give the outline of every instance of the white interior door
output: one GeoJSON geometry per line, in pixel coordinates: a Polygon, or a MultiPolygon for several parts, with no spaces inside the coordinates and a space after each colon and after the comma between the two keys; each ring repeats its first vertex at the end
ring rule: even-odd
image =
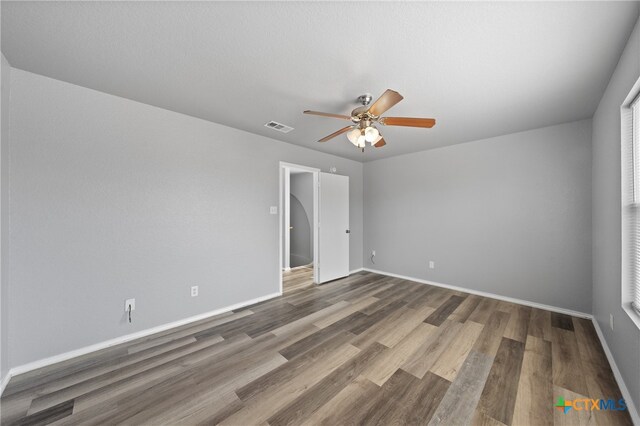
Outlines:
{"type": "Polygon", "coordinates": [[[319,209],[318,252],[318,283],[326,282],[349,275],[349,241],[350,237],[349,222],[349,177],[326,173],[319,173],[319,209]]]}

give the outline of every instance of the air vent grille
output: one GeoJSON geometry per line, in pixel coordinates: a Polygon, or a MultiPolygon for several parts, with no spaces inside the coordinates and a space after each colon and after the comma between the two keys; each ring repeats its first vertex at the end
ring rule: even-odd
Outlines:
{"type": "Polygon", "coordinates": [[[283,133],[287,133],[293,130],[293,128],[289,126],[273,121],[267,122],[264,126],[283,133]]]}

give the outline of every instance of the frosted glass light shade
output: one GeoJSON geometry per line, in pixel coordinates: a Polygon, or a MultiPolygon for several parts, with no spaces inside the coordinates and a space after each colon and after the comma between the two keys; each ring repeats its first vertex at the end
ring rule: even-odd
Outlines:
{"type": "Polygon", "coordinates": [[[366,141],[371,143],[377,139],[379,135],[379,131],[376,128],[372,127],[367,127],[365,130],[365,137],[366,141]]]}
{"type": "Polygon", "coordinates": [[[357,146],[358,140],[358,139],[361,135],[361,130],[358,128],[353,128],[355,129],[348,131],[347,136],[350,142],[357,146]]]}

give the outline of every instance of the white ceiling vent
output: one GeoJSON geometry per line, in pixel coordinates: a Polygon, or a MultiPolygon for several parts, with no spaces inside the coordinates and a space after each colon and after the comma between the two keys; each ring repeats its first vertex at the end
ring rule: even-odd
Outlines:
{"type": "Polygon", "coordinates": [[[267,122],[264,126],[270,128],[283,133],[287,133],[293,130],[293,128],[289,126],[273,121],[267,122]]]}

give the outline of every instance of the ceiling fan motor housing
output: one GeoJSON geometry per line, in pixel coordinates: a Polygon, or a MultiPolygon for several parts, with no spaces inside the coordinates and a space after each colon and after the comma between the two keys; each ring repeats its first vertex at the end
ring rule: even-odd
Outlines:
{"type": "Polygon", "coordinates": [[[369,105],[373,98],[371,94],[363,94],[357,98],[357,102],[363,104],[361,105],[365,106],[369,105]]]}

